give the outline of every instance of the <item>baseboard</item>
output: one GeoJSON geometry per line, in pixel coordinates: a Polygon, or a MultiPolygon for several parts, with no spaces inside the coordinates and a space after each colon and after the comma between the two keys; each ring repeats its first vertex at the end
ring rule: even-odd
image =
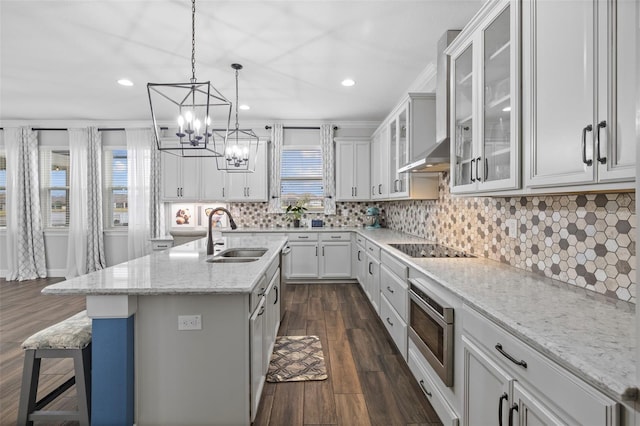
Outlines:
{"type": "Polygon", "coordinates": [[[65,277],[66,271],[66,269],[47,269],[47,276],[52,278],[65,277]]]}

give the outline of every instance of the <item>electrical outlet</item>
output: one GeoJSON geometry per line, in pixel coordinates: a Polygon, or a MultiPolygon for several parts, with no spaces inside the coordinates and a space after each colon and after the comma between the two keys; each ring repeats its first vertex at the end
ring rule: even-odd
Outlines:
{"type": "Polygon", "coordinates": [[[201,315],[178,315],[178,330],[201,330],[202,326],[201,315]]]}
{"type": "Polygon", "coordinates": [[[507,234],[509,237],[514,239],[517,238],[517,222],[515,218],[510,218],[505,221],[506,228],[507,232],[507,234]]]}

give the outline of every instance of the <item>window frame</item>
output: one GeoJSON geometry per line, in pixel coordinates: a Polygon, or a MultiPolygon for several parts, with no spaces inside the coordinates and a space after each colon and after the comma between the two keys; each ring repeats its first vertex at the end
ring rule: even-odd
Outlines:
{"type": "Polygon", "coordinates": [[[280,160],[280,186],[279,191],[281,203],[280,204],[283,211],[285,211],[288,205],[294,205],[296,200],[284,196],[282,191],[283,183],[287,181],[318,181],[322,189],[322,195],[310,198],[311,201],[318,200],[321,204],[314,206],[307,204],[307,213],[320,213],[324,212],[325,199],[324,176],[324,166],[323,162],[322,149],[320,145],[284,145],[282,148],[282,154],[280,160]],[[319,176],[312,178],[303,176],[295,177],[283,177],[283,156],[286,151],[317,151],[321,162],[320,166],[321,172],[319,176]]]}
{"type": "MultiPolygon", "coordinates": [[[[70,210],[70,148],[68,145],[62,146],[42,146],[38,146],[39,153],[40,183],[41,210],[43,221],[43,226],[45,230],[69,230],[70,210]],[[47,174],[46,181],[48,185],[44,186],[45,180],[45,175],[44,152],[51,152],[48,156],[49,162],[48,166],[51,167],[52,163],[52,154],[55,152],[66,152],[69,157],[69,164],[67,170],[67,181],[68,185],[64,186],[52,186],[50,180],[50,175],[47,174]],[[65,191],[66,195],[66,202],[65,225],[59,225],[55,226],[51,224],[51,216],[52,198],[51,191],[65,191]]],[[[47,173],[52,170],[47,169],[47,173]]]]}
{"type": "Polygon", "coordinates": [[[128,176],[128,151],[126,146],[103,146],[102,172],[103,210],[104,219],[103,222],[105,230],[116,231],[120,230],[124,231],[128,230],[128,219],[126,225],[114,225],[114,199],[113,197],[114,191],[121,190],[126,190],[127,203],[127,218],[128,216],[128,203],[129,199],[128,176]],[[112,181],[109,180],[111,169],[107,167],[107,154],[111,160],[108,166],[112,167],[114,158],[112,153],[108,154],[109,151],[123,151],[126,153],[127,167],[127,182],[126,186],[111,186],[112,181]]]}

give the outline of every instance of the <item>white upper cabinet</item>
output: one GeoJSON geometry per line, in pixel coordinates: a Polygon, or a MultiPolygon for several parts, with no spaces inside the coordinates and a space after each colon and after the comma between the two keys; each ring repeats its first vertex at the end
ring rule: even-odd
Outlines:
{"type": "Polygon", "coordinates": [[[489,192],[518,189],[520,185],[520,168],[519,107],[520,103],[519,34],[519,3],[505,0],[498,0],[487,3],[458,36],[446,51],[451,57],[452,102],[450,120],[452,138],[451,147],[451,192],[458,193],[489,192]]]}
{"type": "Polygon", "coordinates": [[[201,188],[200,195],[202,200],[207,201],[213,201],[224,200],[226,195],[225,182],[225,172],[218,170],[215,157],[202,157],[200,165],[200,182],[201,188]]]}
{"type": "Polygon", "coordinates": [[[594,0],[567,2],[551,2],[539,0],[525,0],[523,4],[523,103],[524,183],[527,188],[540,188],[558,186],[571,186],[592,191],[594,183],[609,185],[601,189],[632,188],[630,184],[635,178],[635,101],[637,45],[635,39],[635,22],[640,6],[637,1],[623,0],[612,1],[594,0]]]}
{"type": "Polygon", "coordinates": [[[258,146],[257,156],[252,156],[249,161],[255,162],[255,169],[253,173],[238,173],[226,172],[226,201],[263,202],[268,201],[267,170],[267,151],[265,142],[260,142],[258,146]]]}
{"type": "Polygon", "coordinates": [[[388,198],[389,192],[387,177],[389,172],[387,159],[389,147],[387,141],[387,136],[388,132],[386,127],[381,127],[376,131],[372,137],[371,146],[371,166],[370,175],[371,199],[384,199],[388,198]]]}
{"type": "Polygon", "coordinates": [[[161,153],[162,189],[162,198],[166,201],[197,201],[199,198],[200,184],[200,164],[201,158],[182,157],[166,153],[161,153]]]}
{"type": "Polygon", "coordinates": [[[370,146],[370,140],[357,138],[335,138],[336,142],[336,201],[346,201],[369,200],[370,198],[370,146]]]}

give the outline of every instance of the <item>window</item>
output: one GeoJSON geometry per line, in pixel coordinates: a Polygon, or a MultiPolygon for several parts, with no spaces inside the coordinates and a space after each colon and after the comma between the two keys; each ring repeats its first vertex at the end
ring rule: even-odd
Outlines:
{"type": "Polygon", "coordinates": [[[0,227],[6,227],[6,187],[7,183],[6,176],[6,155],[4,151],[0,151],[0,227]]]}
{"type": "Polygon", "coordinates": [[[41,170],[41,197],[43,213],[44,226],[49,228],[64,227],[68,227],[69,223],[69,150],[61,150],[49,148],[41,148],[40,154],[41,170]]]}
{"type": "Polygon", "coordinates": [[[311,210],[323,210],[324,204],[323,171],[322,154],[320,148],[306,148],[302,149],[286,147],[282,150],[281,175],[281,200],[283,208],[291,204],[295,204],[298,199],[305,197],[309,198],[308,207],[311,210]]]}
{"type": "Polygon", "coordinates": [[[103,158],[104,162],[104,184],[105,192],[103,198],[103,203],[105,206],[105,227],[124,227],[128,225],[128,171],[127,149],[105,149],[103,158]]]}

